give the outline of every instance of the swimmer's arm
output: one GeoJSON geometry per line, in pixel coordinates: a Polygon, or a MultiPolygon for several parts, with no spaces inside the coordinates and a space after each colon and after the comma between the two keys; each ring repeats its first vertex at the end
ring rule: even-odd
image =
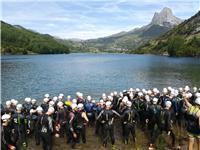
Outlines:
{"type": "Polygon", "coordinates": [[[84,113],[83,111],[82,116],[87,122],[89,122],[89,120],[85,112],[84,113]]]}

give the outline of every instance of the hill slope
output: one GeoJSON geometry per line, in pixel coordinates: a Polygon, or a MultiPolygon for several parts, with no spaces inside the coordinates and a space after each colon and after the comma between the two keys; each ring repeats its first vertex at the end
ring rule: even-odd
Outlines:
{"type": "Polygon", "coordinates": [[[195,15],[190,18],[191,19],[186,20],[182,23],[176,27],[160,37],[156,39],[150,41],[144,45],[140,47],[135,51],[132,51],[132,53],[146,53],[163,54],[167,54],[171,56],[200,56],[200,11],[195,15]]]}
{"type": "Polygon", "coordinates": [[[69,46],[64,45],[58,42],[51,36],[47,34],[42,34],[29,30],[26,29],[20,26],[14,26],[9,24],[2,21],[1,22],[1,53],[4,54],[26,54],[31,53],[46,54],[65,53],[69,53],[69,46]]]}
{"type": "Polygon", "coordinates": [[[134,29],[130,31],[126,32],[121,32],[107,37],[95,39],[93,39],[85,41],[85,43],[89,49],[95,49],[99,51],[109,51],[118,52],[123,51],[121,52],[132,50],[145,43],[149,40],[153,38],[157,37],[165,33],[174,27],[182,22],[180,18],[175,17],[172,12],[171,9],[164,7],[160,13],[156,12],[153,17],[151,22],[147,25],[140,28],[134,29]]]}

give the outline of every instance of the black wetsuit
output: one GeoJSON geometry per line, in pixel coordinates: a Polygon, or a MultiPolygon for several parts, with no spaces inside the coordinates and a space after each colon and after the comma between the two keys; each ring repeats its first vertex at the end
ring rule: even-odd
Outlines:
{"type": "Polygon", "coordinates": [[[122,119],[124,132],[122,133],[124,133],[123,136],[125,144],[129,144],[128,143],[129,134],[131,133],[133,137],[133,141],[135,142],[135,135],[136,137],[135,132],[136,122],[140,121],[139,120],[139,114],[134,109],[128,108],[125,110],[124,111],[122,115],[122,119]]]}
{"type": "Polygon", "coordinates": [[[169,134],[170,136],[172,141],[171,142],[172,146],[176,145],[175,144],[175,135],[172,129],[172,125],[173,117],[172,111],[167,109],[161,109],[159,120],[159,124],[158,128],[159,126],[159,132],[160,130],[159,134],[161,134],[163,131],[167,133],[171,133],[169,134]]]}
{"type": "Polygon", "coordinates": [[[106,148],[108,140],[108,139],[110,135],[112,145],[114,145],[115,141],[114,134],[114,123],[113,125],[114,117],[116,116],[120,117],[120,116],[116,111],[112,110],[102,110],[97,118],[97,120],[101,119],[100,120],[103,124],[103,146],[105,146],[106,148]]]}
{"type": "Polygon", "coordinates": [[[42,126],[40,120],[41,122],[41,117],[44,115],[37,115],[37,120],[35,124],[35,130],[34,128],[35,131],[34,132],[36,145],[40,145],[41,137],[40,138],[40,133],[42,126]]]}
{"type": "Polygon", "coordinates": [[[63,108],[64,109],[58,109],[56,118],[56,122],[60,125],[60,130],[59,131],[60,137],[64,137],[64,133],[66,133],[66,129],[67,115],[67,109],[63,108]]]}
{"type": "Polygon", "coordinates": [[[153,144],[155,143],[157,136],[156,136],[158,133],[159,120],[158,118],[160,117],[161,107],[160,105],[150,104],[152,105],[149,105],[148,109],[147,113],[148,111],[148,128],[150,132],[150,143],[153,144]]]}
{"type": "Polygon", "coordinates": [[[46,150],[51,150],[52,148],[52,139],[53,127],[52,118],[46,114],[43,114],[40,119],[39,122],[40,125],[38,126],[41,126],[40,133],[41,138],[43,145],[43,149],[46,150]]]}
{"type": "Polygon", "coordinates": [[[80,138],[82,138],[82,142],[85,143],[86,143],[86,120],[82,117],[82,113],[86,113],[82,111],[78,111],[75,115],[74,121],[74,125],[75,131],[77,134],[77,143],[80,143],[80,138]]]}
{"type": "Polygon", "coordinates": [[[26,147],[27,146],[26,133],[28,127],[28,123],[26,118],[24,114],[20,113],[14,113],[12,117],[12,124],[14,131],[13,137],[15,145],[16,145],[19,149],[22,145],[26,147]]]}
{"type": "Polygon", "coordinates": [[[44,112],[47,112],[49,107],[50,106],[46,103],[42,103],[44,104],[41,104],[41,106],[44,112]]]}
{"type": "Polygon", "coordinates": [[[1,126],[1,146],[2,150],[8,150],[10,145],[15,146],[17,148],[14,142],[13,142],[11,137],[12,133],[12,127],[9,125],[5,126],[1,126]]]}

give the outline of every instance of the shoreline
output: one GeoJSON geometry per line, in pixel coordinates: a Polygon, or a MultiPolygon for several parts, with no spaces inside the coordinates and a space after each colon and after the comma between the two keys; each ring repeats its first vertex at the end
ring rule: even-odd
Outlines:
{"type": "Polygon", "coordinates": [[[128,53],[122,52],[124,53],[112,52],[71,52],[69,53],[64,53],[50,54],[52,53],[46,54],[33,53],[25,54],[20,53],[14,54],[2,54],[1,52],[1,56],[20,56],[18,55],[23,56],[29,56],[44,55],[42,56],[47,55],[61,55],[76,54],[102,54],[100,55],[107,54],[117,54],[121,55],[119,54],[132,55],[142,55],[140,56],[145,55],[159,56],[163,57],[176,58],[200,58],[200,56],[170,56],[165,54],[161,54],[147,53],[142,53],[144,54],[138,53],[128,53]]]}

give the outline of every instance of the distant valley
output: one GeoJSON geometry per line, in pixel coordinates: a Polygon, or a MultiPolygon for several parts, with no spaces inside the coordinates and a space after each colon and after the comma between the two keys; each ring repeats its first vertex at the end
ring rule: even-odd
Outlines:
{"type": "Polygon", "coordinates": [[[1,21],[2,36],[2,40],[1,53],[4,54],[53,54],[75,52],[85,52],[100,53],[104,52],[115,53],[133,53],[142,54],[146,53],[163,55],[176,56],[200,56],[200,12],[185,21],[173,15],[171,8],[164,7],[159,13],[155,12],[154,16],[149,24],[142,27],[133,29],[127,32],[123,31],[110,36],[101,38],[85,40],[77,39],[63,39],[57,38],[47,34],[41,34],[37,32],[27,29],[19,25],[11,25],[5,22],[1,21]]]}
{"type": "Polygon", "coordinates": [[[140,28],[136,28],[132,30],[127,32],[123,31],[119,33],[107,37],[101,38],[88,40],[80,42],[81,43],[78,48],[82,51],[86,50],[93,52],[127,52],[131,50],[134,50],[151,39],[158,37],[163,34],[170,30],[174,27],[181,23],[182,21],[181,19],[174,16],[171,9],[166,7],[162,9],[160,13],[155,13],[150,23],[140,28]]]}

